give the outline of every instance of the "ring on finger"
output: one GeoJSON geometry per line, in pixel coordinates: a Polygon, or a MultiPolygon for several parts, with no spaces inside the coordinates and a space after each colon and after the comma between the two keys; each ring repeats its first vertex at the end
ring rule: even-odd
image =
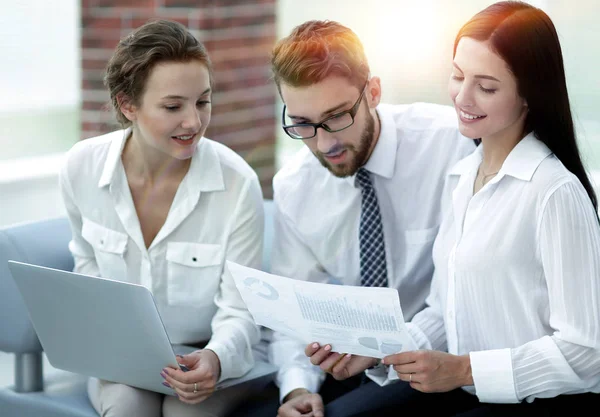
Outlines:
{"type": "Polygon", "coordinates": [[[193,393],[197,393],[198,391],[197,387],[197,383],[195,381],[194,386],[194,388],[193,393]]]}
{"type": "Polygon", "coordinates": [[[410,373],[409,376],[409,383],[412,382],[412,373],[410,373]]]}

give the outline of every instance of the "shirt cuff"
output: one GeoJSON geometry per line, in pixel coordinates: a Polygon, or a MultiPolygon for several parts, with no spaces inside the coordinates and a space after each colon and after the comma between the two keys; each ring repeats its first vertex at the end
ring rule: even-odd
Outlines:
{"type": "Polygon", "coordinates": [[[313,372],[297,367],[289,368],[284,371],[280,370],[278,377],[279,381],[280,403],[283,403],[283,399],[292,391],[296,389],[303,388],[312,393],[316,393],[319,391],[323,378],[322,373],[313,372]]]}
{"type": "Polygon", "coordinates": [[[254,366],[254,362],[246,363],[243,357],[238,357],[236,361],[228,348],[224,345],[216,341],[210,341],[205,347],[204,349],[211,350],[216,354],[219,359],[220,365],[220,375],[217,383],[218,383],[226,379],[240,377],[254,366]]]}
{"type": "Polygon", "coordinates": [[[473,352],[470,353],[470,358],[472,373],[476,394],[480,401],[484,403],[519,403],[516,393],[512,363],[511,349],[502,349],[473,352]]]}

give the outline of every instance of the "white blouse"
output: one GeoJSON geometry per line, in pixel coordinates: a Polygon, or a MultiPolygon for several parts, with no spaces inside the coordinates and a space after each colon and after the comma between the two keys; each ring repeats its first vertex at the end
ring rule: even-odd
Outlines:
{"type": "Polygon", "coordinates": [[[428,307],[413,318],[409,331],[422,349],[446,349],[456,355],[470,354],[474,387],[464,387],[484,402],[508,403],[567,394],[600,391],[600,228],[598,218],[584,188],[543,143],[530,134],[511,151],[498,174],[473,196],[473,185],[482,157],[481,147],[454,167],[448,178],[443,220],[433,250],[435,270],[428,307]]]}
{"type": "Polygon", "coordinates": [[[121,158],[121,154],[129,133],[128,129],[78,142],[68,153],[60,177],[60,185],[73,236],[69,246],[74,257],[76,272],[139,284],[151,290],[171,342],[178,344],[187,344],[210,340],[206,347],[217,354],[221,363],[221,379],[240,376],[254,365],[251,345],[258,342],[260,333],[241,297],[230,274],[224,272],[224,261],[229,260],[260,269],[262,253],[264,214],[261,189],[256,174],[242,158],[224,145],[202,138],[192,158],[189,170],[179,186],[165,222],[150,246],[146,248],[121,158]]]}

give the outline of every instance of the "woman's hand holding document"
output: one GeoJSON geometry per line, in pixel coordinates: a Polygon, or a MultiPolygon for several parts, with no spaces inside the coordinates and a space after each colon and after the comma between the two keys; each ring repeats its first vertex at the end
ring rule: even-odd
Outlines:
{"type": "Polygon", "coordinates": [[[390,354],[414,349],[413,342],[406,330],[397,290],[388,288],[348,286],[307,282],[275,275],[227,261],[226,268],[232,276],[241,295],[256,323],[294,338],[306,344],[318,343],[320,346],[331,345],[331,351],[374,358],[382,358],[390,354]]]}

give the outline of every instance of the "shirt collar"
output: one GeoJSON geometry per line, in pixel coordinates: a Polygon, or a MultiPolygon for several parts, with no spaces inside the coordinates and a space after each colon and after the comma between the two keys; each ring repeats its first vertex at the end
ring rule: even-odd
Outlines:
{"type": "MultiPolygon", "coordinates": [[[[536,138],[533,132],[525,136],[512,150],[504,162],[497,176],[499,178],[504,175],[508,175],[524,181],[531,181],[536,170],[544,159],[553,152],[546,145],[536,138]]],[[[480,144],[473,153],[460,161],[450,170],[450,175],[462,175],[476,168],[480,165],[483,158],[483,148],[480,144]]]]}
{"type": "Polygon", "coordinates": [[[508,156],[501,169],[505,174],[526,181],[530,181],[541,162],[549,155],[553,153],[544,143],[537,139],[533,133],[530,133],[518,143],[508,156]]]}
{"type": "Polygon", "coordinates": [[[112,138],[107,156],[104,165],[103,171],[98,184],[99,189],[111,183],[120,160],[123,149],[127,139],[131,133],[132,128],[128,127],[127,129],[116,131],[110,134],[112,138]]]}
{"type": "MultiPolygon", "coordinates": [[[[395,170],[397,147],[398,145],[397,132],[392,114],[381,106],[376,109],[380,124],[380,130],[378,138],[372,153],[364,167],[370,172],[388,179],[392,178],[395,170]]],[[[347,181],[354,186],[355,184],[355,175],[346,178],[347,181]]]]}
{"type": "MultiPolygon", "coordinates": [[[[225,189],[222,169],[218,153],[210,141],[203,137],[199,142],[192,158],[189,170],[183,181],[186,185],[190,194],[194,194],[204,191],[217,191],[225,189]]],[[[110,135],[114,135],[111,141],[108,153],[98,185],[98,187],[103,187],[109,185],[113,179],[120,162],[123,149],[125,144],[131,133],[131,127],[124,130],[115,131],[110,135]]]]}

